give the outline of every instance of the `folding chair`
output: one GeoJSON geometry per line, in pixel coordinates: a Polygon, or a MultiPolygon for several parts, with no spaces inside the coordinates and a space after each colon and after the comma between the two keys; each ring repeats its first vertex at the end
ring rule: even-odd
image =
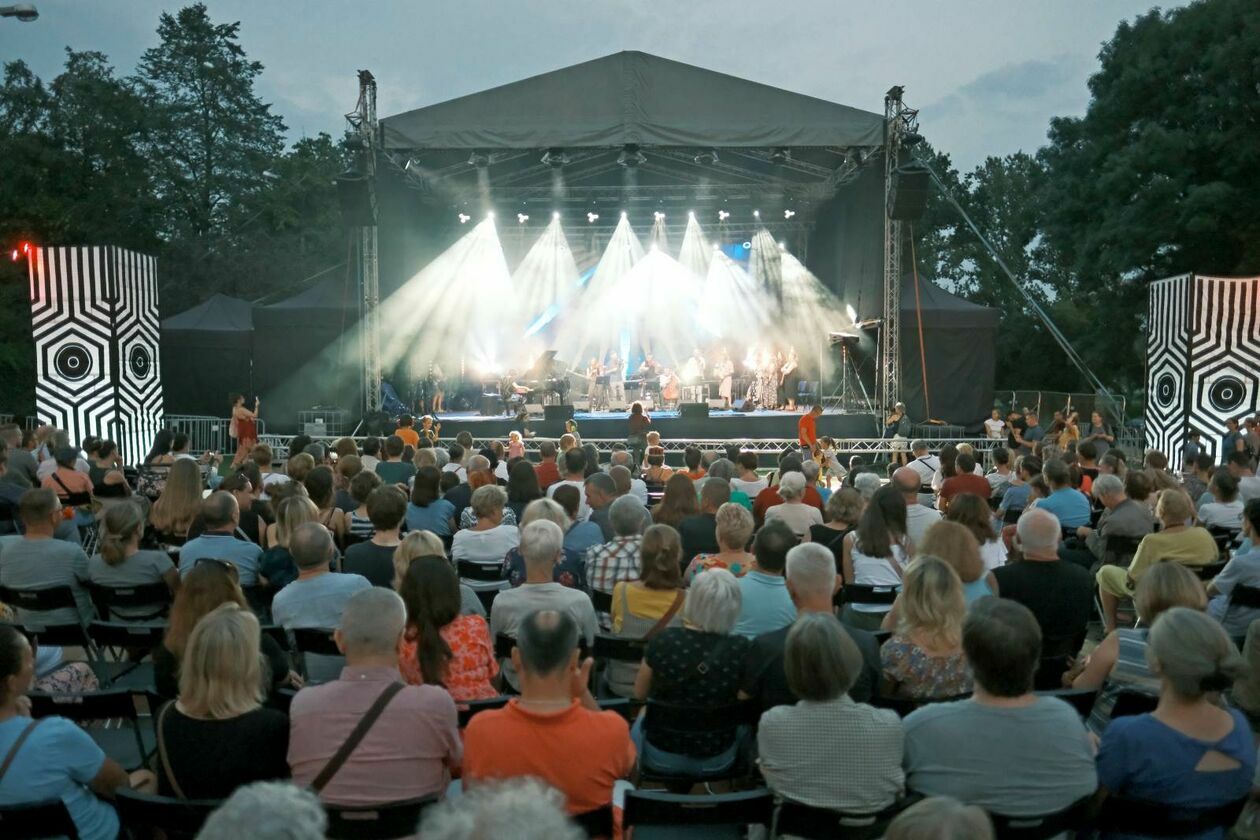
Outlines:
{"type": "Polygon", "coordinates": [[[748,825],[770,826],[773,818],[774,801],[771,791],[762,789],[712,795],[693,795],[641,790],[627,790],[623,813],[623,829],[639,826],[668,826],[683,832],[698,826],[721,826],[742,827],[748,825]]]}
{"type": "Polygon", "coordinates": [[[847,604],[873,605],[889,607],[895,602],[898,592],[898,587],[865,585],[845,583],[842,587],[833,597],[833,605],[842,608],[847,604]]]}
{"type": "Polygon", "coordinates": [[[1062,675],[1069,667],[1068,662],[1077,655],[1084,642],[1085,632],[1072,635],[1059,637],[1052,636],[1043,637],[1040,658],[1034,681],[1034,690],[1054,690],[1062,686],[1062,675]]]}
{"type": "Polygon", "coordinates": [[[1218,561],[1213,563],[1200,566],[1192,566],[1188,567],[1202,581],[1209,582],[1222,572],[1228,561],[1218,561]]]}
{"type": "Polygon", "coordinates": [[[64,836],[73,840],[79,840],[77,827],[61,799],[56,799],[13,805],[0,805],[0,836],[10,840],[39,840],[43,838],[64,836]]]}
{"type": "Polygon", "coordinates": [[[325,810],[328,817],[326,836],[332,840],[391,840],[414,837],[424,809],[438,801],[438,796],[431,795],[424,797],[374,806],[339,806],[325,803],[325,810]]]}
{"type": "MultiPolygon", "coordinates": [[[[80,724],[104,752],[128,770],[142,766],[149,752],[136,708],[135,696],[140,693],[125,689],[107,689],[97,692],[69,695],[54,695],[41,692],[29,692],[32,718],[59,716],[80,724]],[[132,737],[123,736],[121,728],[111,726],[113,721],[128,721],[132,730],[132,737]]],[[[147,727],[152,735],[152,720],[147,720],[147,727]]]]}
{"type": "Polygon", "coordinates": [[[788,836],[804,838],[808,840],[877,840],[883,836],[889,823],[903,810],[920,797],[899,800],[882,811],[865,814],[848,813],[784,800],[775,808],[771,837],[788,836]]]}
{"type": "Polygon", "coordinates": [[[137,661],[125,661],[127,651],[141,650],[150,652],[163,642],[167,626],[164,622],[134,623],[94,621],[88,628],[89,636],[100,651],[114,657],[114,662],[101,663],[112,673],[106,685],[110,687],[122,687],[132,689],[146,689],[153,687],[155,679],[153,662],[137,661]]]}
{"type": "Polygon", "coordinates": [[[497,583],[501,586],[491,589],[483,589],[476,586],[472,587],[481,601],[488,615],[492,607],[493,601],[498,592],[507,585],[502,562],[494,563],[481,563],[465,560],[457,560],[457,573],[461,581],[483,584],[490,583],[497,583]]]}
{"type": "Polygon", "coordinates": [[[599,808],[575,815],[570,818],[584,831],[587,837],[611,838],[614,834],[614,823],[613,808],[611,804],[599,808]]]}
{"type": "Polygon", "coordinates": [[[66,585],[52,587],[24,589],[9,587],[0,587],[0,602],[37,615],[29,615],[19,623],[27,633],[36,643],[51,646],[72,646],[83,647],[91,654],[96,654],[84,625],[78,618],[73,622],[54,624],[47,623],[37,614],[63,609],[73,610],[78,617],[78,605],[72,589],[66,585]]]}
{"type": "Polygon", "coordinates": [[[333,638],[333,630],[321,628],[289,628],[287,632],[291,634],[293,641],[293,648],[297,653],[330,656],[343,656],[333,638]]]}
{"type": "MultiPolygon", "coordinates": [[[[729,733],[734,737],[740,726],[756,724],[760,711],[754,704],[738,702],[716,707],[702,707],[667,704],[649,699],[645,705],[644,732],[650,737],[653,732],[668,732],[692,734],[729,733]]],[[[662,783],[671,789],[689,790],[696,783],[737,778],[747,773],[747,762],[742,750],[737,750],[733,763],[726,768],[710,772],[677,775],[653,768],[642,753],[639,757],[639,772],[642,779],[662,783]]]]}
{"type": "Polygon", "coordinates": [[[457,706],[458,724],[459,728],[464,729],[474,716],[482,711],[503,708],[512,697],[506,695],[502,695],[498,697],[468,701],[457,706]]]}
{"type": "Polygon", "coordinates": [[[594,610],[599,613],[611,614],[612,608],[612,596],[611,592],[605,592],[600,590],[592,589],[590,594],[594,610]]]}
{"type": "Polygon", "coordinates": [[[221,803],[216,800],[184,800],[143,793],[124,787],[116,791],[115,805],[124,833],[135,840],[154,840],[163,836],[167,840],[193,840],[209,816],[221,803]]]}
{"type": "Polygon", "coordinates": [[[1048,840],[1083,826],[1087,819],[1088,811],[1093,798],[1092,794],[1059,811],[1043,815],[1019,817],[989,813],[997,840],[1048,840]]]}
{"type": "Polygon", "coordinates": [[[1168,806],[1161,802],[1130,799],[1110,795],[1104,800],[1094,823],[1099,831],[1154,837],[1184,837],[1201,835],[1216,829],[1228,829],[1235,824],[1250,797],[1245,797],[1218,807],[1198,810],[1168,806]]]}
{"type": "Polygon", "coordinates": [[[144,585],[112,587],[99,584],[89,583],[87,587],[98,614],[106,621],[131,622],[151,621],[165,618],[173,599],[170,589],[164,581],[144,585]],[[132,611],[145,611],[134,615],[120,615],[113,611],[120,608],[132,611]]]}
{"type": "Polygon", "coordinates": [[[1107,565],[1115,565],[1126,567],[1130,564],[1141,542],[1142,537],[1107,536],[1104,541],[1103,563],[1107,565]]]}

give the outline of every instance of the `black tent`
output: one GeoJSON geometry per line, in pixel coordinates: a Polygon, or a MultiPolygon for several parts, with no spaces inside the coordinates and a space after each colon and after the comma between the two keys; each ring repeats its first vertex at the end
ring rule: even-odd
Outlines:
{"type": "Polygon", "coordinates": [[[219,416],[226,416],[229,408],[227,395],[233,391],[252,393],[252,367],[253,303],[217,293],[199,305],[164,320],[161,325],[161,358],[165,407],[168,413],[219,416]]]}
{"type": "Polygon", "coordinates": [[[987,416],[992,408],[995,367],[995,333],[998,317],[997,310],[970,302],[948,292],[924,277],[915,278],[910,274],[904,278],[901,293],[901,397],[911,418],[918,420],[931,417],[966,426],[975,426],[987,416]],[[925,400],[923,364],[925,359],[927,392],[925,400]],[[922,325],[922,353],[920,343],[920,321],[922,325]]]}

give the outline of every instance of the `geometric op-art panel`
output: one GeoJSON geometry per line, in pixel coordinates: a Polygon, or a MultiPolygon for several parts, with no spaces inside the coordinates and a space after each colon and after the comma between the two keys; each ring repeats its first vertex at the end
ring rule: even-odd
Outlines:
{"type": "Polygon", "coordinates": [[[158,359],[159,325],[155,258],[117,247],[40,247],[30,255],[29,268],[33,334],[36,353],[36,404],[38,417],[68,432],[74,446],[89,434],[116,440],[127,463],[140,462],[162,422],[162,396],[158,359]]]}
{"type": "Polygon", "coordinates": [[[1240,419],[1256,413],[1260,400],[1260,278],[1221,278],[1186,275],[1152,283],[1150,293],[1146,422],[1149,445],[1167,453],[1180,468],[1181,450],[1189,431],[1199,431],[1202,444],[1220,461],[1220,444],[1228,418],[1240,419]]]}

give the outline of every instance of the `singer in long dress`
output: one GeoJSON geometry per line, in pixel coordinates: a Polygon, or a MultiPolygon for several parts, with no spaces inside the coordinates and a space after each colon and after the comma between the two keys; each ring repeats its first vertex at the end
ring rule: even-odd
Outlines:
{"type": "Polygon", "coordinates": [[[735,368],[728,354],[724,349],[722,356],[715,369],[715,374],[720,381],[718,392],[719,396],[724,402],[724,407],[730,408],[732,401],[733,375],[735,368]]]}
{"type": "Polygon", "coordinates": [[[782,390],[787,410],[792,411],[797,410],[796,400],[798,395],[801,378],[799,368],[799,363],[796,348],[790,347],[781,367],[782,390]]]}

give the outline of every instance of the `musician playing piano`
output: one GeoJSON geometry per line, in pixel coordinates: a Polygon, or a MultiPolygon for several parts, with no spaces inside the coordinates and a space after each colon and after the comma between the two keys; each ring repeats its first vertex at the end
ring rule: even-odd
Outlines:
{"type": "Polygon", "coordinates": [[[517,370],[510,370],[500,381],[500,395],[505,404],[506,414],[512,414],[515,410],[524,406],[527,395],[531,393],[531,389],[524,385],[519,384],[516,380],[517,376],[517,370]]]}

